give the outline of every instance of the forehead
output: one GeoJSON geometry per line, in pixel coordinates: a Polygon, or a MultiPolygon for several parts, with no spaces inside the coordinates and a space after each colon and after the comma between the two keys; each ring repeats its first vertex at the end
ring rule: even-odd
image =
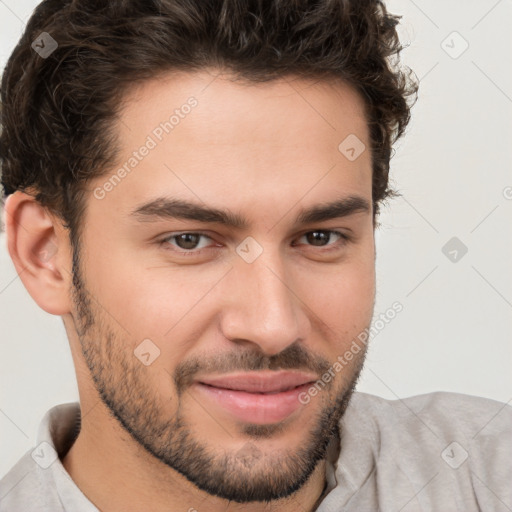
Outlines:
{"type": "Polygon", "coordinates": [[[140,84],[126,95],[117,127],[121,150],[114,169],[93,183],[93,187],[103,184],[123,167],[122,177],[109,190],[106,199],[116,211],[125,212],[132,211],[134,205],[164,195],[202,201],[214,206],[232,206],[240,211],[257,205],[266,211],[278,202],[289,207],[305,198],[303,202],[324,201],[346,195],[366,195],[371,199],[371,159],[369,151],[363,151],[355,160],[343,152],[346,139],[359,150],[369,148],[368,131],[363,100],[355,89],[343,82],[305,80],[291,77],[260,83],[233,80],[233,75],[220,74],[219,70],[205,70],[197,73],[170,73],[140,84]]]}
{"type": "Polygon", "coordinates": [[[240,142],[244,134],[251,133],[253,141],[277,135],[276,146],[289,141],[299,132],[308,132],[311,137],[315,132],[324,136],[327,129],[342,136],[347,129],[357,132],[364,138],[367,130],[363,97],[352,86],[341,80],[302,79],[295,76],[288,76],[265,82],[252,82],[215,69],[208,69],[195,73],[176,72],[165,74],[136,86],[126,94],[122,112],[123,123],[120,128],[123,139],[129,142],[130,128],[133,122],[146,133],[154,128],[154,121],[162,122],[170,118],[165,116],[185,105],[189,98],[194,97],[198,103],[188,124],[194,123],[194,132],[186,135],[197,142],[212,143],[236,139],[240,142]],[[283,127],[288,129],[284,132],[279,129],[283,127]],[[210,124],[213,117],[216,124],[210,124]]]}

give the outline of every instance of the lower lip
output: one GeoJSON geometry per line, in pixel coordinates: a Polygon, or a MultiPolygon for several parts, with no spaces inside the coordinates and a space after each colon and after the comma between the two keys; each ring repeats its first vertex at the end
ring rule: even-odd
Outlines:
{"type": "Polygon", "coordinates": [[[206,396],[208,400],[217,404],[242,421],[255,424],[269,424],[281,422],[287,418],[302,405],[299,400],[299,394],[307,389],[311,384],[309,383],[290,390],[272,394],[254,393],[215,387],[199,383],[195,385],[199,392],[206,396]]]}

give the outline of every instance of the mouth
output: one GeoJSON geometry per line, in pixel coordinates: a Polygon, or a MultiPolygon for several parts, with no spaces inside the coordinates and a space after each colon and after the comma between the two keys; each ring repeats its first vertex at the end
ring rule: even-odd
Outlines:
{"type": "Polygon", "coordinates": [[[281,422],[290,416],[302,406],[299,400],[299,394],[307,389],[317,378],[315,374],[300,372],[259,371],[255,372],[243,373],[201,378],[194,386],[214,407],[218,407],[232,416],[246,423],[263,424],[269,424],[281,422]]]}

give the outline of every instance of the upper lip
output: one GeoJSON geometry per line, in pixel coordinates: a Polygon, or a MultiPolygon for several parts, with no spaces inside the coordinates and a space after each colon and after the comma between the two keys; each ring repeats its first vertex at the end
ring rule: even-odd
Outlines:
{"type": "Polygon", "coordinates": [[[261,393],[270,392],[282,392],[311,382],[316,380],[316,375],[310,373],[285,371],[258,371],[247,373],[239,373],[219,376],[205,377],[198,380],[199,383],[221,388],[249,392],[257,392],[261,393]]]}

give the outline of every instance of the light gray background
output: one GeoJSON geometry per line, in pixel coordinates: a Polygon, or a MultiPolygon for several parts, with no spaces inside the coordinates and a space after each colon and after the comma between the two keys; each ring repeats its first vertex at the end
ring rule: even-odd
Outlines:
{"type": "MultiPolygon", "coordinates": [[[[421,82],[419,99],[413,111],[413,120],[392,161],[393,183],[404,196],[389,203],[381,215],[382,226],[377,233],[377,290],[376,317],[399,300],[405,309],[374,338],[358,389],[392,399],[439,390],[479,395],[506,402],[512,400],[512,264],[512,156],[512,89],[510,21],[512,17],[511,0],[446,1],[442,0],[389,0],[389,11],[403,15],[401,38],[410,44],[403,54],[403,61],[414,69],[421,82]],[[454,236],[465,244],[469,251],[455,264],[442,253],[442,247],[454,236]],[[466,40],[469,48],[455,59],[463,48],[466,40]]],[[[74,371],[62,320],[40,310],[25,290],[8,255],[4,234],[0,234],[0,477],[33,445],[41,416],[53,405],[79,399],[74,371]]],[[[0,66],[4,65],[37,1],[0,0],[0,66]]]]}

